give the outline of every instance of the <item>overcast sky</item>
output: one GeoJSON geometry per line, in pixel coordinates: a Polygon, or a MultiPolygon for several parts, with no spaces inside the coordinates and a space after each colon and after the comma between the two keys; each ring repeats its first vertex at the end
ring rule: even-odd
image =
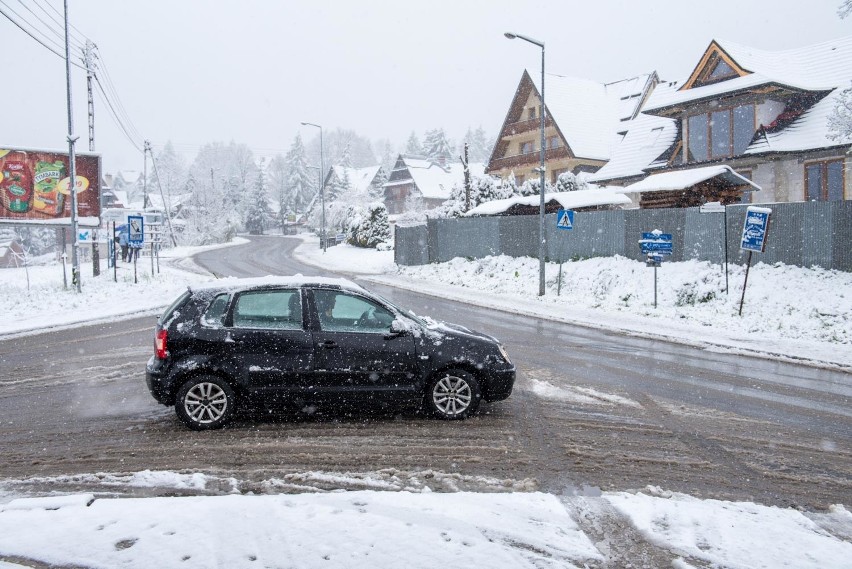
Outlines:
{"type": "MultiPolygon", "coordinates": [[[[695,2],[688,0],[614,1],[434,0],[420,3],[393,1],[326,1],[68,0],[71,23],[98,46],[124,108],[138,131],[158,149],[170,139],[190,162],[199,146],[214,141],[247,143],[259,156],[286,151],[297,131],[310,139],[316,130],[299,126],[300,120],[319,123],[329,130],[342,126],[372,139],[387,138],[402,146],[412,129],[421,137],[425,130],[441,126],[456,139],[469,127],[481,126],[492,136],[498,133],[523,68],[540,69],[540,49],[519,40],[509,41],[502,34],[510,30],[547,42],[547,71],[608,82],[656,70],[664,80],[685,79],[712,38],[719,38],[770,50],[791,48],[852,34],[852,17],[840,21],[836,13],[841,0],[722,0],[695,2]]],[[[64,63],[0,14],[0,53],[4,54],[0,94],[0,146],[67,149],[64,63]]],[[[96,151],[102,154],[104,170],[141,169],[142,160],[111,119],[103,100],[96,96],[96,151]]],[[[50,6],[62,11],[62,0],[0,0],[0,9],[61,41],[48,30],[50,6]]],[[[87,149],[85,73],[75,69],[72,82],[78,150],[87,149]]]]}

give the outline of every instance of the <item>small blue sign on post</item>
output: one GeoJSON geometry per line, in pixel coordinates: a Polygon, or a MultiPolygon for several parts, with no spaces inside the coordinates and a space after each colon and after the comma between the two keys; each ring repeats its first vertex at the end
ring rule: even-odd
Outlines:
{"type": "Polygon", "coordinates": [[[771,213],[771,209],[753,206],[749,206],[747,210],[743,228],[741,244],[740,248],[747,251],[764,252],[766,239],[769,223],[769,218],[771,213]]]}
{"type": "Polygon", "coordinates": [[[574,219],[574,211],[572,210],[559,209],[557,215],[557,223],[556,225],[558,229],[570,230],[573,229],[574,219]]]}
{"type": "Polygon", "coordinates": [[[142,246],[144,239],[144,220],[143,216],[128,216],[128,244],[132,246],[135,245],[142,246]]]}
{"type": "Polygon", "coordinates": [[[639,241],[640,246],[643,254],[671,255],[673,251],[673,238],[672,234],[666,234],[657,230],[653,232],[643,232],[642,237],[639,241]]]}

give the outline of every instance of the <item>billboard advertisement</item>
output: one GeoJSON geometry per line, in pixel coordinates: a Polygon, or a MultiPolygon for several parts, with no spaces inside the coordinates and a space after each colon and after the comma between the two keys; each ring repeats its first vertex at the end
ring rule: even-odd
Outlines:
{"type": "MultiPolygon", "coordinates": [[[[18,220],[37,221],[71,217],[69,154],[46,151],[0,147],[0,221],[18,220]]],[[[96,217],[100,216],[100,156],[88,154],[77,154],[75,180],[78,202],[78,215],[96,217]]]]}

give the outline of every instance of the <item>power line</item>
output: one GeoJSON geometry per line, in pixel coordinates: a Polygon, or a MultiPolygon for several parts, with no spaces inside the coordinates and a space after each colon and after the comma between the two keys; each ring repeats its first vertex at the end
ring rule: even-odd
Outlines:
{"type": "Polygon", "coordinates": [[[142,152],[143,150],[141,146],[135,141],[121,121],[111,102],[104,92],[102,85],[96,74],[95,77],[95,82],[99,89],[103,98],[111,112],[111,116],[118,127],[124,134],[128,140],[138,151],[142,152]]]}
{"type": "MultiPolygon", "coordinates": [[[[21,30],[44,47],[65,61],[65,56],[61,53],[48,45],[43,41],[34,35],[31,31],[27,29],[19,22],[10,16],[8,12],[1,7],[0,8],[0,13],[21,30]]],[[[0,4],[6,7],[11,12],[16,14],[19,18],[21,17],[2,0],[0,0],[0,4]]],[[[81,69],[85,69],[85,67],[72,61],[71,64],[81,69]]],[[[28,20],[22,18],[25,22],[28,20]]]]}
{"type": "MultiPolygon", "coordinates": [[[[64,50],[64,23],[59,23],[54,20],[52,24],[45,21],[42,17],[37,14],[22,0],[18,0],[21,5],[43,25],[43,29],[46,29],[53,33],[62,42],[62,46],[64,50]],[[58,30],[53,27],[54,25],[58,25],[58,30]]],[[[79,48],[79,41],[75,45],[76,38],[71,37],[69,33],[69,43],[79,48]]]]}

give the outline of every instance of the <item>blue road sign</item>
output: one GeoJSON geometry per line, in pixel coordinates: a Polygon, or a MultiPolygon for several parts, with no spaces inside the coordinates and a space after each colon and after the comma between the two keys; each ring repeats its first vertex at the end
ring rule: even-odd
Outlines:
{"type": "Polygon", "coordinates": [[[673,238],[672,234],[667,234],[659,232],[642,232],[642,238],[639,243],[643,254],[667,255],[671,255],[673,251],[673,238]]]}
{"type": "Polygon", "coordinates": [[[559,209],[557,215],[557,228],[560,229],[569,230],[573,229],[574,219],[574,210],[569,210],[559,209]]]}
{"type": "Polygon", "coordinates": [[[128,243],[131,245],[142,245],[144,240],[144,220],[143,216],[128,216],[128,243]]]}
{"type": "Polygon", "coordinates": [[[750,251],[763,252],[765,248],[765,242],[768,229],[771,210],[767,208],[761,208],[750,206],[747,211],[743,229],[741,244],[741,249],[750,251]]]}

